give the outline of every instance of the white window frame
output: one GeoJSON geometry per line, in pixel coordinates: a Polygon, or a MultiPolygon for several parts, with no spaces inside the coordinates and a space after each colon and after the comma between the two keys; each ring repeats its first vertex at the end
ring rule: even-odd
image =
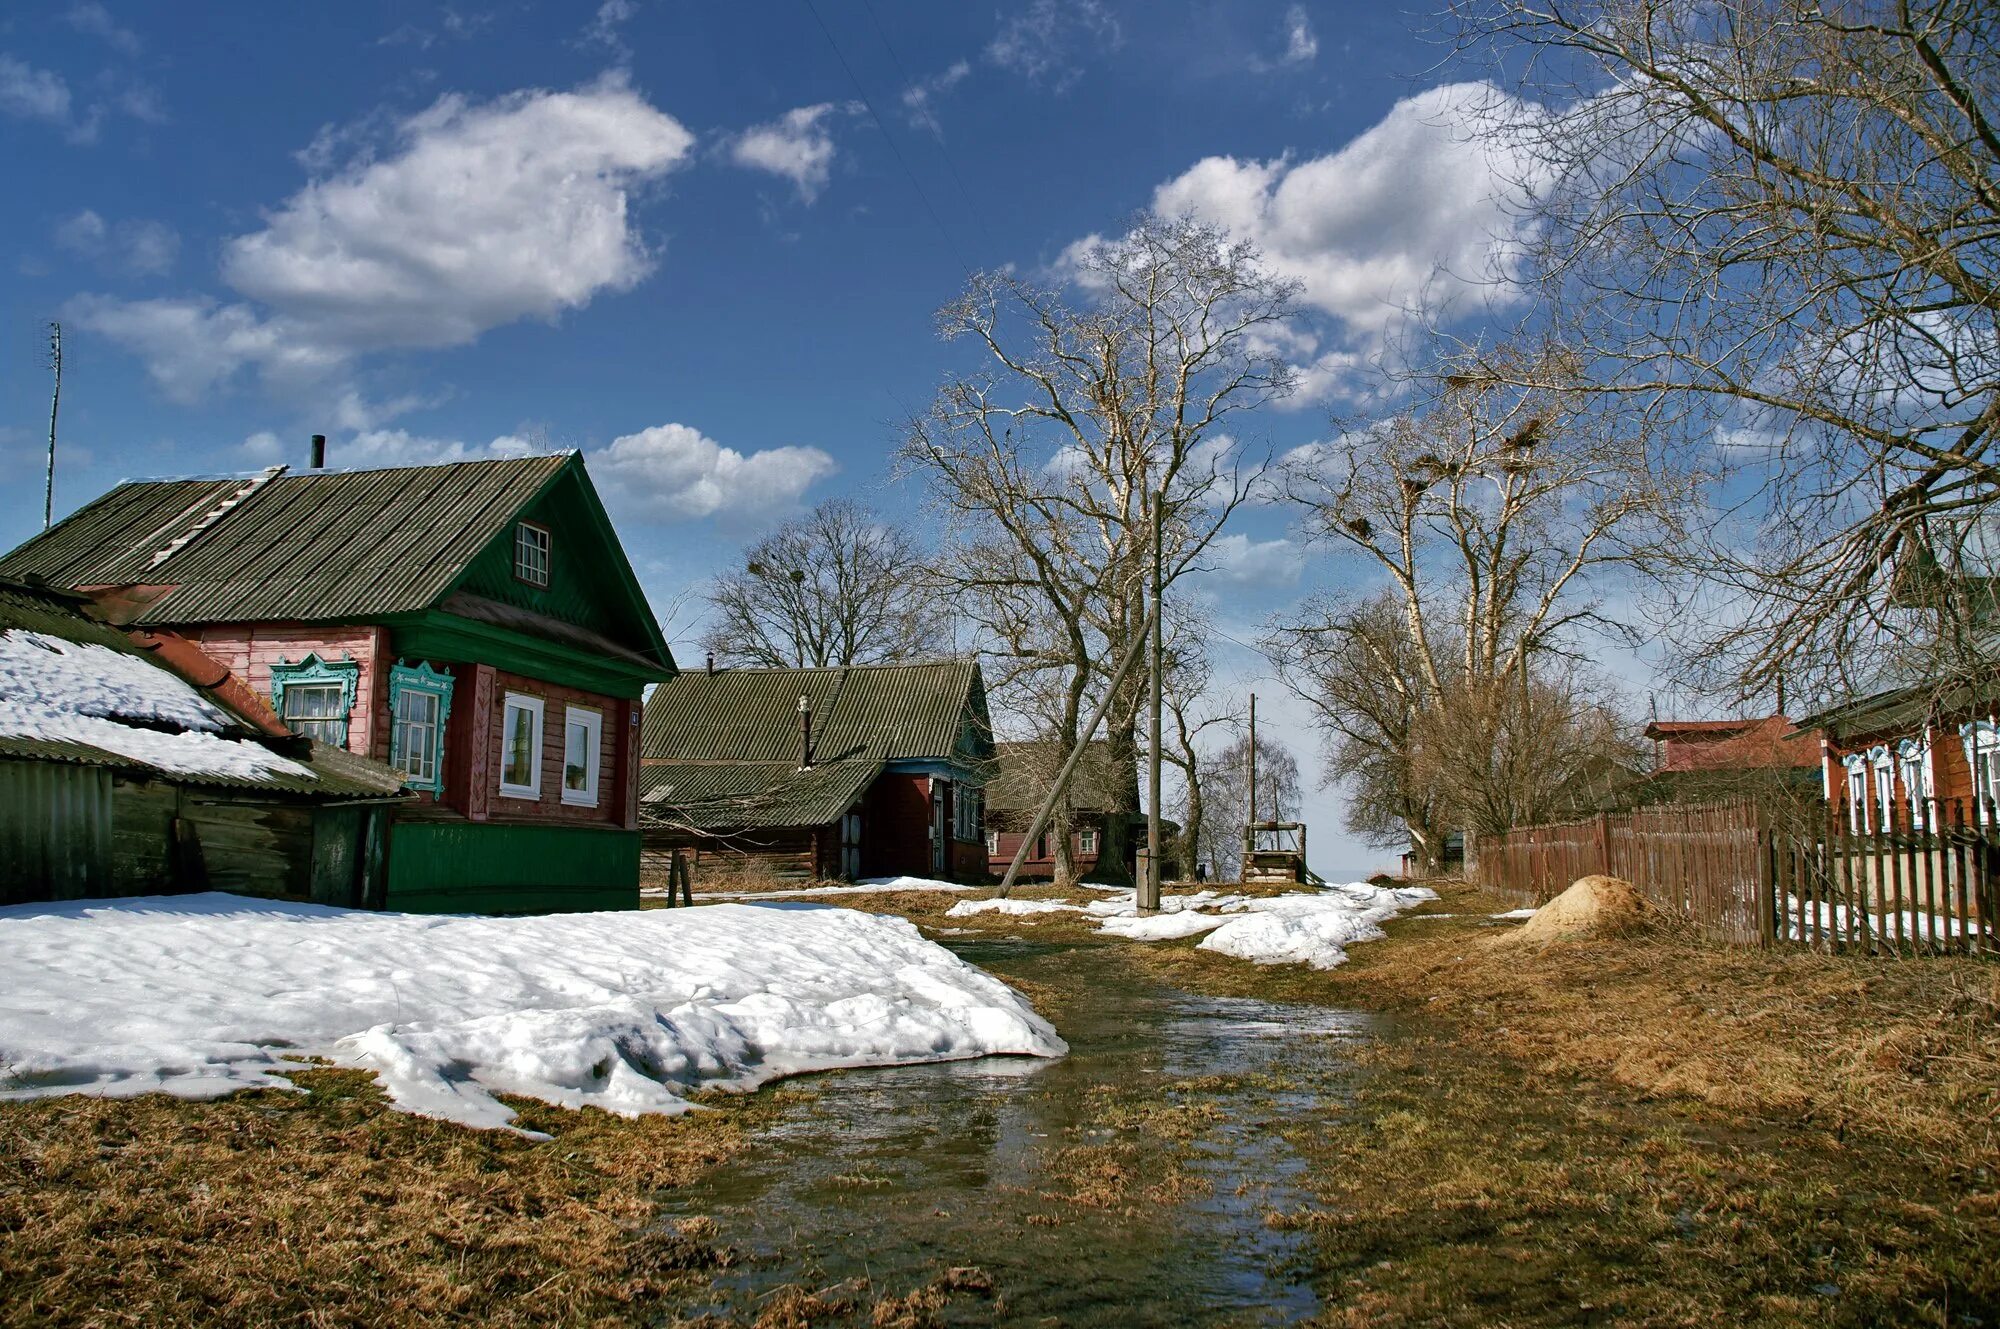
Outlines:
{"type": "Polygon", "coordinates": [[[1852,754],[1842,760],[1846,770],[1848,811],[1851,832],[1864,833],[1871,829],[1869,811],[1872,799],[1872,785],[1866,756],[1862,754],[1852,754]]]}
{"type": "Polygon", "coordinates": [[[999,831],[991,829],[985,831],[985,841],[989,857],[997,856],[999,852],[999,831]]]}
{"type": "Polygon", "coordinates": [[[1893,828],[1895,763],[1888,745],[1879,745],[1870,749],[1868,754],[1871,776],[1873,827],[1877,832],[1886,832],[1893,828]]]}
{"type": "Polygon", "coordinates": [[[595,808],[599,805],[603,728],[602,712],[592,708],[570,705],[565,707],[563,737],[563,755],[561,801],[564,805],[595,808]],[[568,782],[570,729],[578,724],[586,728],[590,736],[585,769],[587,786],[582,790],[571,790],[568,782]]]}
{"type": "Polygon", "coordinates": [[[504,696],[502,738],[499,766],[499,794],[504,797],[536,801],[540,800],[545,714],[543,698],[509,692],[504,696]],[[532,729],[531,783],[524,785],[510,784],[506,778],[510,745],[514,728],[512,717],[517,710],[529,712],[534,717],[532,729]]]}
{"type": "Polygon", "coordinates": [[[527,585],[545,589],[549,586],[553,553],[552,533],[549,528],[533,522],[523,521],[517,523],[514,542],[514,576],[527,585]]]}
{"type": "Polygon", "coordinates": [[[1928,824],[1927,810],[1932,788],[1930,748],[1926,739],[1908,739],[1895,744],[1897,772],[1901,777],[1911,810],[1911,830],[1926,831],[1928,824]]]}
{"type": "Polygon", "coordinates": [[[1982,826],[1993,825],[2000,816],[2000,725],[1989,719],[1962,725],[1960,731],[1968,763],[1975,822],[1982,826]]]}
{"type": "Polygon", "coordinates": [[[1079,830],[1079,853],[1083,855],[1095,855],[1099,852],[1100,838],[1100,833],[1095,827],[1086,827],[1079,830]]]}

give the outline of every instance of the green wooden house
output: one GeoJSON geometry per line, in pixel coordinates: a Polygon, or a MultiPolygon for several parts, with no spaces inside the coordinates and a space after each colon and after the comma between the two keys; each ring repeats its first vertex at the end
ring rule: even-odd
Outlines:
{"type": "Polygon", "coordinates": [[[308,470],[125,482],[0,560],[0,576],[84,591],[110,623],[178,633],[264,696],[295,733],[391,764],[414,796],[396,810],[388,853],[386,907],[435,912],[524,912],[635,907],[639,893],[638,739],[643,688],[674,676],[673,659],[578,453],[372,470],[308,470]]]}

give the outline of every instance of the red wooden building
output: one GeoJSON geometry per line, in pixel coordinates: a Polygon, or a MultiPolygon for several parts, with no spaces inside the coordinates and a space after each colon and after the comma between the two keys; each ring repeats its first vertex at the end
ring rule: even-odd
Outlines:
{"type": "MultiPolygon", "coordinates": [[[[1144,817],[1115,813],[1114,789],[1121,778],[1131,786],[1131,802],[1136,803],[1137,770],[1118,771],[1108,742],[1097,740],[1084,749],[1055,825],[1036,838],[1019,874],[1025,880],[1054,879],[1059,835],[1068,833],[1072,866],[1078,877],[1131,881],[1144,817]],[[1113,840],[1121,849],[1117,864],[1102,861],[1113,840]],[[1119,818],[1124,834],[1113,836],[1106,834],[1113,818],[1119,818]]],[[[986,848],[989,871],[996,876],[1004,875],[1065,756],[1061,743],[1045,741],[999,743],[996,776],[989,789],[986,848]]]]}
{"type": "Polygon", "coordinates": [[[975,882],[985,878],[984,795],[994,753],[983,681],[976,661],[951,659],[910,663],[798,669],[734,668],[687,671],[656,689],[646,703],[642,745],[640,814],[650,870],[658,870],[675,849],[690,856],[697,879],[737,870],[795,880],[913,876],[975,882]]]}
{"type": "Polygon", "coordinates": [[[1827,800],[1845,815],[1853,829],[1863,832],[1925,827],[1939,800],[1954,805],[1959,813],[1984,825],[2000,824],[2000,682],[1988,680],[1978,686],[1924,684],[1871,694],[1801,721],[1822,728],[1822,740],[1816,753],[1827,800]]]}

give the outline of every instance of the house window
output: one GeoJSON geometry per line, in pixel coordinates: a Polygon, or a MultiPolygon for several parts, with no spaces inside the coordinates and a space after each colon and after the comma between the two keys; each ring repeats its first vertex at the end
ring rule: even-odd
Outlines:
{"type": "Polygon", "coordinates": [[[1971,773],[1971,788],[1975,804],[1974,815],[1979,824],[1989,826],[2000,823],[2000,727],[1988,720],[1962,726],[1961,732],[1971,773]]]}
{"type": "Polygon", "coordinates": [[[1907,740],[1897,745],[1897,768],[1910,809],[1910,824],[1912,829],[1921,831],[1927,827],[1927,801],[1932,794],[1928,743],[1916,740],[1907,740]]]}
{"type": "Polygon", "coordinates": [[[315,653],[310,653],[296,665],[282,660],[271,667],[272,697],[275,710],[293,732],[341,748],[347,744],[350,717],[358,690],[359,663],[352,660],[325,662],[315,653]]]}
{"type": "Polygon", "coordinates": [[[1094,855],[1098,853],[1099,833],[1095,828],[1087,828],[1079,831],[1079,850],[1082,855],[1094,855]]]}
{"type": "Polygon", "coordinates": [[[503,796],[535,800],[540,798],[542,734],[544,706],[541,698],[509,693],[505,698],[502,733],[502,754],[499,791],[503,796]]]}
{"type": "Polygon", "coordinates": [[[980,789],[962,784],[954,785],[954,836],[958,841],[975,842],[980,839],[983,817],[983,793],[980,789]]]}
{"type": "Polygon", "coordinates": [[[562,802],[567,805],[594,807],[598,804],[599,773],[601,752],[601,713],[595,710],[571,706],[565,709],[565,727],[562,802]]]}
{"type": "Polygon", "coordinates": [[[999,835],[997,831],[988,830],[985,836],[986,845],[989,856],[997,856],[999,852],[999,835]]]}
{"type": "Polygon", "coordinates": [[[391,762],[412,789],[442,791],[442,747],[454,684],[451,675],[438,672],[421,662],[415,668],[398,663],[389,670],[389,695],[392,720],[391,762]]]}
{"type": "Polygon", "coordinates": [[[1851,756],[1844,760],[1847,770],[1848,813],[1851,832],[1864,833],[1870,829],[1870,820],[1868,814],[1869,792],[1869,781],[1865,759],[1859,756],[1851,756]]]}
{"type": "Polygon", "coordinates": [[[1873,827],[1877,832],[1890,830],[1894,824],[1894,767],[1887,746],[1879,746],[1869,751],[1875,795],[1871,808],[1873,827]]]}
{"type": "Polygon", "coordinates": [[[515,576],[525,583],[539,587],[548,587],[551,551],[551,535],[547,529],[528,522],[517,523],[515,538],[515,576]]]}

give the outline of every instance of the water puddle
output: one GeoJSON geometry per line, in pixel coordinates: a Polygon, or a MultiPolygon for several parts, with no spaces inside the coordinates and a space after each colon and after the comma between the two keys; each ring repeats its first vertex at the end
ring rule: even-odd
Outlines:
{"type": "Polygon", "coordinates": [[[1012,1058],[835,1073],[793,1083],[812,1091],[731,1162],[700,1182],[662,1196],[669,1220],[706,1216],[736,1257],[708,1297],[679,1311],[751,1320],[773,1288],[844,1289],[862,1304],[924,1286],[953,1266],[975,1266],[991,1279],[991,1298],[956,1297],[938,1314],[943,1323],[1101,1325],[1288,1324],[1310,1317],[1319,1305],[1300,1268],[1301,1235],[1266,1225],[1269,1212],[1298,1209],[1308,1199],[1296,1183],[1303,1164],[1280,1132],[1301,1111],[1344,1096],[1354,1076],[1340,1045],[1375,1033],[1372,1016],[1313,1007],[1191,995],[1141,978],[1106,946],[947,938],[963,956],[998,975],[1059,996],[1043,1005],[1073,1048],[1057,1062],[1012,1058]],[[1184,1183],[1167,1202],[1076,1203],[1078,1160],[1115,1157],[1122,1168],[1153,1150],[1170,1152],[1184,1183]],[[1119,1105],[1190,1106],[1176,1139],[1155,1139],[1119,1105]]]}

